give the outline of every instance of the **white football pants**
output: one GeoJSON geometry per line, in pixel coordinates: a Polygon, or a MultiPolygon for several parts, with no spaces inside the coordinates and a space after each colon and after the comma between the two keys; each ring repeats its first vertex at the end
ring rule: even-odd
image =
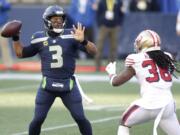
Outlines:
{"type": "MultiPolygon", "coordinates": [[[[127,127],[130,127],[134,125],[141,124],[148,121],[153,120],[155,120],[159,113],[162,109],[146,109],[142,108],[139,106],[135,105],[131,105],[123,114],[121,123],[122,125],[123,126],[119,126],[118,133],[118,135],[129,135],[129,128],[127,127]]],[[[174,102],[170,102],[164,109],[164,113],[163,111],[161,118],[159,122],[159,125],[164,132],[168,135],[180,135],[180,127],[175,111],[175,106],[174,102]]]]}

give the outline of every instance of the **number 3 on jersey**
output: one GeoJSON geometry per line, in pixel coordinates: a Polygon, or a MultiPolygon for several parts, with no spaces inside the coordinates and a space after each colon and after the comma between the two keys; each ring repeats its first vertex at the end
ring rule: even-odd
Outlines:
{"type": "Polygon", "coordinates": [[[157,66],[153,61],[154,60],[147,60],[142,63],[142,67],[147,68],[145,67],[150,67],[149,71],[148,69],[149,73],[154,77],[147,77],[146,80],[147,81],[151,83],[152,82],[157,82],[161,79],[167,82],[171,81],[172,79],[170,74],[167,69],[163,69],[157,66]],[[158,70],[159,68],[159,72],[158,74],[158,70]]]}
{"type": "Polygon", "coordinates": [[[50,64],[51,68],[59,68],[63,66],[62,50],[62,47],[57,45],[53,46],[49,46],[49,51],[54,53],[52,55],[52,60],[55,62],[51,62],[51,66],[50,64]]]}

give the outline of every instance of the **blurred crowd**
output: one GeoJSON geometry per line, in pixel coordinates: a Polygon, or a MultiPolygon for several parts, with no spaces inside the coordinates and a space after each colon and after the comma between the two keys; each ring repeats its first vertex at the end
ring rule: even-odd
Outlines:
{"type": "MultiPolygon", "coordinates": [[[[121,32],[121,28],[123,21],[125,15],[132,12],[160,12],[165,14],[170,13],[177,14],[180,7],[180,0],[8,0],[12,5],[21,4],[38,4],[36,3],[43,4],[57,4],[62,6],[66,9],[67,15],[67,21],[66,28],[72,28],[72,24],[76,24],[80,22],[86,27],[85,36],[91,41],[96,43],[98,49],[98,53],[95,59],[96,70],[99,71],[101,70],[101,62],[104,45],[108,39],[110,43],[109,46],[109,52],[108,61],[114,61],[117,57],[117,47],[118,43],[117,36],[121,32]]],[[[79,54],[79,58],[84,59],[92,57],[85,54],[86,53],[81,52],[79,54]]],[[[7,59],[12,57],[7,57],[7,52],[6,55],[7,59]]],[[[11,60],[2,60],[5,61],[13,61],[11,60]]],[[[1,12],[5,12],[2,9],[1,12]]],[[[8,66],[11,64],[5,64],[8,66]]]]}
{"type": "MultiPolygon", "coordinates": [[[[72,23],[73,24],[79,22],[81,22],[85,27],[86,25],[86,35],[89,40],[95,42],[97,46],[98,50],[98,52],[95,58],[95,61],[96,71],[101,71],[101,67],[102,63],[101,61],[103,56],[104,45],[105,45],[108,39],[109,43],[109,51],[108,61],[115,61],[117,57],[118,39],[118,35],[121,31],[121,27],[123,23],[124,17],[127,14],[131,12],[160,12],[165,14],[168,13],[175,13],[175,15],[178,11],[179,0],[71,0],[70,4],[67,9],[68,16],[72,23]],[[98,34],[95,34],[95,30],[96,32],[98,34]]],[[[88,57],[90,57],[81,52],[79,57],[84,59],[88,57]]]]}
{"type": "MultiPolygon", "coordinates": [[[[176,12],[179,4],[180,2],[179,2],[180,0],[121,0],[123,3],[123,7],[126,12],[131,11],[154,11],[171,12],[176,12]]],[[[56,4],[65,5],[67,6],[72,3],[71,0],[8,0],[10,3],[15,4],[56,4]]],[[[97,4],[100,0],[96,0],[97,4]]]]}

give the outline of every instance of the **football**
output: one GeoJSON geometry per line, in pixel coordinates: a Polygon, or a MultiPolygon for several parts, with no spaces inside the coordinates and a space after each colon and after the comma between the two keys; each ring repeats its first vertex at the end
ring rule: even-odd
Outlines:
{"type": "Polygon", "coordinates": [[[19,33],[22,26],[22,22],[18,20],[14,20],[7,22],[3,27],[1,32],[1,36],[4,37],[9,38],[7,37],[11,37],[19,33]]]}

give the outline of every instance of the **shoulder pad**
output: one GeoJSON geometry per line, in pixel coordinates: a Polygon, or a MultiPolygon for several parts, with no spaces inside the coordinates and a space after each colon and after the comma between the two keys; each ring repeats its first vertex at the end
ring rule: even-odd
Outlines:
{"type": "Polygon", "coordinates": [[[65,34],[71,34],[71,31],[73,31],[73,29],[64,29],[64,30],[63,34],[67,35],[65,34]]]}
{"type": "Polygon", "coordinates": [[[145,54],[143,53],[138,53],[136,54],[129,54],[126,58],[125,62],[125,66],[127,66],[127,67],[135,65],[135,64],[140,62],[145,58],[145,54]]]}
{"type": "Polygon", "coordinates": [[[125,62],[125,66],[128,67],[133,65],[134,63],[135,65],[135,58],[134,60],[135,56],[134,58],[135,54],[130,54],[126,57],[125,62]]]}
{"type": "Polygon", "coordinates": [[[63,39],[70,39],[74,38],[72,34],[71,35],[71,31],[74,29],[65,29],[63,33],[60,37],[63,39]]]}
{"type": "Polygon", "coordinates": [[[125,66],[128,66],[126,67],[131,66],[132,66],[140,62],[141,62],[146,59],[149,59],[149,56],[145,53],[137,53],[135,54],[129,54],[126,59],[125,62],[125,66]]]}
{"type": "Polygon", "coordinates": [[[31,44],[33,44],[37,43],[42,42],[48,39],[48,37],[44,31],[39,31],[35,33],[34,33],[31,38],[31,44]]]}

